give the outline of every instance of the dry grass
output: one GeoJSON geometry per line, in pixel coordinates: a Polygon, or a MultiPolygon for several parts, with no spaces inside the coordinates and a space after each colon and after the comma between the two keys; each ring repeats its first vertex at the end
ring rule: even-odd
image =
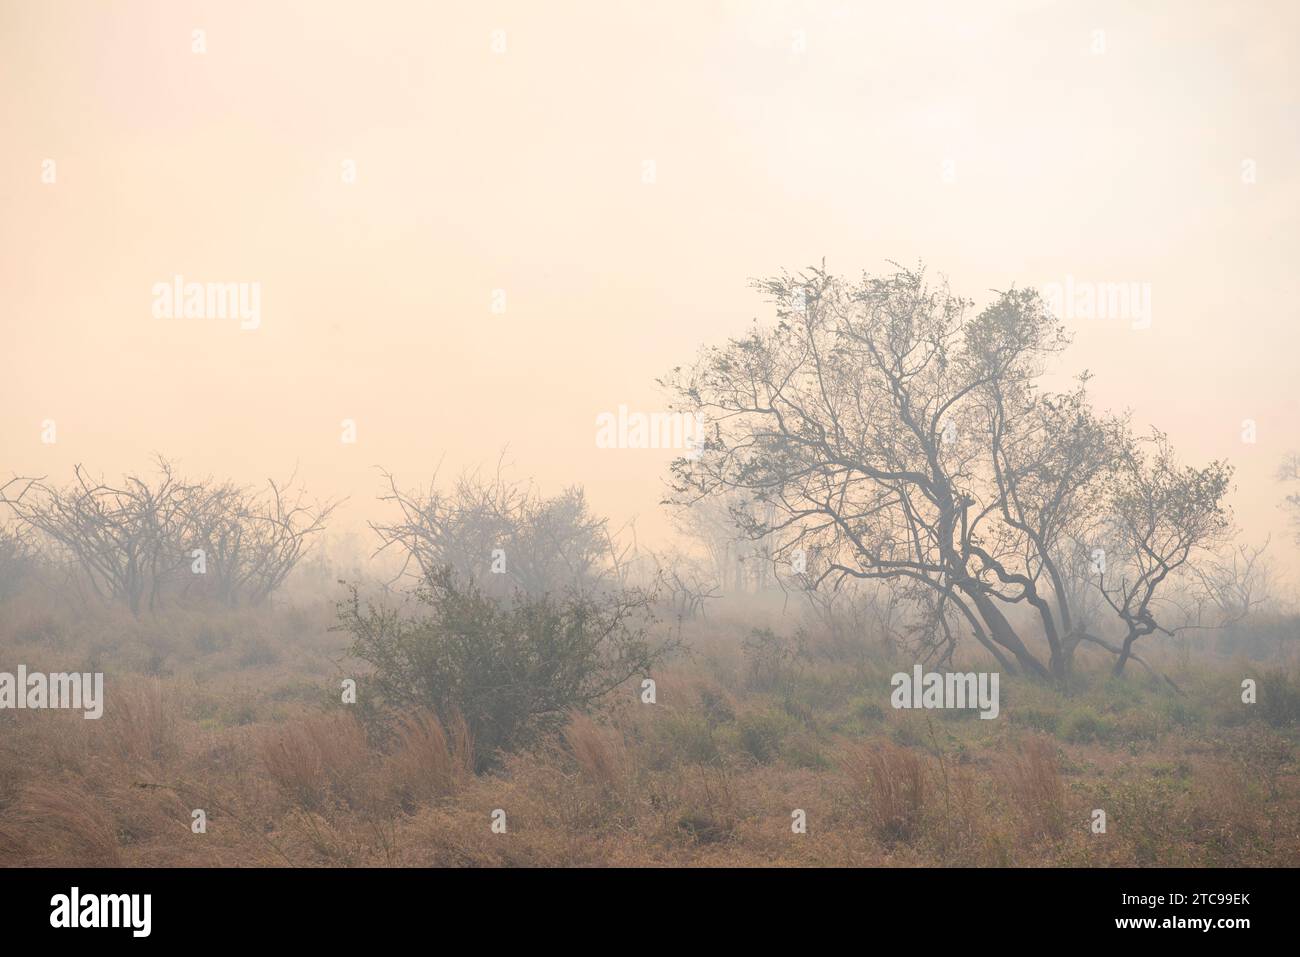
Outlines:
{"type": "Polygon", "coordinates": [[[129,762],[166,766],[179,755],[180,747],[175,709],[165,699],[164,687],[160,678],[130,680],[112,689],[111,706],[106,704],[104,717],[105,729],[119,756],[129,762]]]}
{"type": "Polygon", "coordinates": [[[472,735],[464,719],[459,716],[453,718],[448,729],[429,711],[408,716],[399,726],[393,744],[385,760],[388,788],[408,812],[417,805],[441,799],[451,794],[473,774],[474,760],[472,735]]]}
{"type": "Polygon", "coordinates": [[[1009,790],[1009,800],[1021,810],[1026,826],[1027,836],[1033,839],[1060,839],[1067,825],[1066,796],[1060,774],[1055,745],[1051,739],[1035,735],[1022,740],[1019,753],[1009,763],[1007,782],[1009,790]]]}
{"type": "Polygon", "coordinates": [[[928,794],[927,775],[923,757],[914,751],[886,742],[876,744],[849,746],[841,762],[849,776],[853,795],[869,821],[876,836],[885,844],[912,843],[919,834],[926,809],[928,794]]]}
{"type": "Polygon", "coordinates": [[[112,818],[102,803],[75,781],[28,784],[6,818],[16,858],[6,862],[36,865],[106,867],[121,866],[123,862],[119,838],[112,818]]]}
{"type": "MultiPolygon", "coordinates": [[[[491,773],[474,774],[474,745],[462,722],[413,713],[378,747],[351,711],[322,705],[329,672],[317,660],[339,652],[322,629],[282,638],[274,661],[248,667],[219,648],[193,668],[151,676],[110,669],[104,719],[55,712],[0,712],[0,865],[341,866],[714,866],[1049,865],[1300,866],[1300,779],[1294,726],[1274,727],[1238,710],[1234,667],[1181,676],[1189,694],[1177,698],[1136,678],[1120,686],[1081,675],[1096,690],[1063,700],[1048,688],[1008,682],[1003,721],[887,710],[888,671],[819,660],[795,683],[774,691],[747,687],[737,633],[716,628],[701,636],[698,655],[658,674],[659,704],[644,706],[629,688],[596,715],[572,715],[561,733],[531,751],[509,756],[491,773]],[[1096,806],[1108,810],[1108,832],[1092,835],[1089,814],[1096,806]],[[507,834],[492,833],[491,814],[500,808],[508,814],[507,834]],[[191,832],[191,812],[207,811],[207,833],[191,832]],[[806,815],[807,833],[790,829],[795,809],[806,815]]],[[[55,647],[0,627],[2,657],[51,671],[83,665],[102,633],[59,618],[55,647]]]]}
{"type": "Polygon", "coordinates": [[[563,738],[586,781],[611,794],[623,794],[635,784],[635,768],[623,735],[615,729],[601,726],[584,714],[574,713],[563,733],[563,738]]]}
{"type": "Polygon", "coordinates": [[[371,756],[364,728],[349,714],[333,713],[304,718],[270,730],[262,736],[259,745],[262,764],[272,781],[304,808],[314,809],[322,805],[332,792],[345,792],[371,756]]]}

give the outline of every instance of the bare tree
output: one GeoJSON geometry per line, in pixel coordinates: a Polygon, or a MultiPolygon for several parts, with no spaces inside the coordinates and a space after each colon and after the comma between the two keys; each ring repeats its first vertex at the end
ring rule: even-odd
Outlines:
{"type": "Polygon", "coordinates": [[[232,485],[181,479],[170,462],[159,457],[154,476],[127,475],[117,485],[93,478],[81,464],[74,468],[74,482],[62,489],[39,479],[13,479],[0,490],[0,497],[20,520],[67,556],[97,597],[124,603],[135,614],[155,609],[165,600],[206,592],[229,604],[256,604],[265,600],[281,583],[302,556],[311,536],[322,530],[334,504],[305,504],[302,490],[290,491],[273,481],[262,497],[232,485]],[[195,549],[202,549],[207,589],[197,588],[192,568],[195,549]]]}
{"type": "Polygon", "coordinates": [[[1246,620],[1257,610],[1270,603],[1272,596],[1272,573],[1266,554],[1271,537],[1257,547],[1243,543],[1231,545],[1208,557],[1190,571],[1196,585],[1192,595],[1196,608],[1196,623],[1197,627],[1229,628],[1246,620]]]}
{"type": "Polygon", "coordinates": [[[833,587],[846,579],[883,580],[907,588],[914,608],[922,609],[922,637],[943,657],[954,644],[953,622],[959,622],[1007,669],[1064,679],[1076,644],[1088,637],[1073,612],[1070,563],[1080,536],[1100,522],[1106,478],[1128,442],[1125,419],[1095,414],[1088,401],[1086,375],[1067,393],[1047,394],[1038,385],[1047,364],[1068,342],[1062,328],[1033,290],[1003,291],[981,312],[913,269],[848,282],[817,268],[756,283],[776,304],[777,322],[703,353],[694,365],[665,379],[681,410],[701,416],[709,426],[698,455],[673,462],[673,501],[686,505],[718,496],[745,495],[753,507],[731,510],[749,539],[777,541],[772,558],[787,565],[795,555],[814,556],[812,587],[833,587]],[[1040,626],[1047,661],[1026,642],[1011,613],[1018,604],[1032,611],[1040,626]]]}
{"type": "Polygon", "coordinates": [[[746,530],[752,538],[778,531],[786,559],[795,549],[826,556],[817,584],[846,577],[907,580],[938,592],[967,622],[977,639],[1009,666],[1011,656],[1027,671],[1048,674],[1005,617],[996,585],[986,577],[995,555],[975,552],[982,520],[1001,517],[997,501],[988,499],[989,472],[977,476],[976,460],[989,444],[977,442],[977,422],[988,414],[983,390],[997,377],[1027,379],[1043,356],[1058,349],[1062,338],[1051,317],[1032,298],[1012,292],[973,320],[966,316],[970,304],[926,283],[922,273],[905,270],[851,284],[816,270],[759,284],[777,303],[778,325],[706,353],[694,369],[668,380],[682,403],[712,424],[699,458],[674,462],[675,493],[687,502],[726,489],[743,490],[778,513],[773,523],[751,522],[746,530]]]}
{"type": "Polygon", "coordinates": [[[923,635],[905,622],[904,615],[919,616],[924,619],[940,610],[921,606],[914,593],[909,599],[906,587],[891,587],[879,581],[863,581],[851,578],[839,578],[833,586],[815,587],[816,576],[805,572],[790,576],[796,590],[821,628],[830,638],[832,647],[840,654],[870,647],[866,640],[873,635],[877,640],[877,646],[890,655],[907,642],[922,638],[915,649],[923,660],[950,657],[950,651],[928,641],[933,633],[923,635]]]}
{"type": "Polygon", "coordinates": [[[74,468],[74,482],[65,488],[54,487],[39,479],[23,480],[19,493],[4,498],[19,519],[67,551],[81,569],[95,593],[105,599],[122,600],[134,614],[156,603],[160,577],[180,566],[186,558],[179,546],[179,503],[185,494],[169,463],[158,460],[158,477],[152,482],[137,476],[126,476],[118,486],[94,479],[80,464],[74,468]]]}
{"type": "Polygon", "coordinates": [[[1231,515],[1224,502],[1233,470],[1226,463],[1215,461],[1201,469],[1178,465],[1166,436],[1154,429],[1150,437],[1124,449],[1110,481],[1108,520],[1121,553],[1108,556],[1096,582],[1105,601],[1118,616],[1126,629],[1113,671],[1121,675],[1138,639],[1156,632],[1173,633],[1160,621],[1159,587],[1186,567],[1195,552],[1219,544],[1231,526],[1231,515]]]}
{"type": "MultiPolygon", "coordinates": [[[[29,535],[21,528],[8,528],[0,525],[0,600],[7,599],[16,593],[24,581],[36,571],[40,562],[39,554],[29,535]]],[[[0,498],[4,497],[4,487],[0,485],[0,498]]]]}
{"type": "Polygon", "coordinates": [[[764,505],[759,511],[751,499],[733,492],[695,501],[690,507],[676,509],[673,513],[674,524],[680,532],[702,546],[714,566],[714,578],[720,591],[734,593],[758,592],[775,585],[773,562],[774,544],[769,537],[750,538],[741,530],[757,523],[771,522],[772,508],[764,505]]]}
{"type": "Polygon", "coordinates": [[[304,489],[294,487],[294,477],[284,483],[268,480],[266,489],[258,494],[231,484],[200,483],[192,487],[183,505],[186,543],[190,550],[203,549],[207,570],[204,577],[211,595],[228,606],[261,604],[281,586],[303,556],[312,538],[324,530],[326,522],[338,503],[307,501],[304,489]]]}
{"type": "Polygon", "coordinates": [[[692,619],[703,616],[706,603],[722,595],[722,587],[716,575],[716,569],[689,555],[674,551],[665,556],[651,555],[655,566],[654,579],[660,587],[656,590],[661,593],[679,619],[692,619]]]}
{"type": "Polygon", "coordinates": [[[574,486],[548,499],[528,485],[505,479],[499,466],[495,474],[485,478],[479,473],[464,474],[446,491],[436,488],[436,478],[426,489],[402,490],[392,475],[383,473],[389,490],[380,499],[396,506],[401,515],[396,521],[370,523],[381,542],[376,554],[395,548],[401,562],[396,579],[427,581],[447,567],[473,580],[484,593],[501,598],[514,588],[528,595],[555,594],[570,588],[589,589],[621,580],[626,549],[618,546],[605,521],[590,514],[582,488],[574,486]]]}

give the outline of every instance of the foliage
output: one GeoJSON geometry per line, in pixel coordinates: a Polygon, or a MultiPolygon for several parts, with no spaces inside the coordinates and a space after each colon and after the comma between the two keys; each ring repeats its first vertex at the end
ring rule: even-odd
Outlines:
{"type": "Polygon", "coordinates": [[[473,583],[444,568],[417,590],[416,599],[425,612],[406,617],[397,609],[363,604],[355,587],[338,606],[339,627],[352,635],[351,654],[375,668],[369,683],[381,715],[429,708],[448,726],[463,717],[475,744],[480,767],[494,760],[498,751],[517,749],[562,726],[569,711],[587,709],[632,678],[647,675],[671,649],[671,644],[654,644],[648,636],[650,596],[631,590],[594,596],[574,591],[563,594],[519,595],[509,604],[485,594],[473,583]]]}

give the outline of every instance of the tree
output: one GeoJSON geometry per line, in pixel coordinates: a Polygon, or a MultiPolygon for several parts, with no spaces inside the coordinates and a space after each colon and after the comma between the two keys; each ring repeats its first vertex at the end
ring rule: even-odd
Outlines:
{"type": "Polygon", "coordinates": [[[720,597],[722,587],[715,574],[715,569],[707,567],[705,563],[678,551],[673,551],[661,556],[652,552],[646,553],[655,568],[653,578],[675,616],[679,619],[692,619],[703,615],[706,602],[720,597]]]}
{"type": "Polygon", "coordinates": [[[1084,375],[1066,392],[1046,393],[1039,384],[1047,365],[1069,342],[1060,324],[1034,290],[1002,291],[981,312],[918,270],[899,268],[891,274],[848,281],[816,268],[754,283],[774,304],[778,321],[705,351],[691,367],[676,369],[662,382],[673,392],[677,409],[703,418],[709,427],[697,455],[673,462],[673,502],[684,505],[720,496],[745,495],[751,507],[731,510],[747,538],[774,540],[773,559],[787,566],[797,553],[810,569],[812,587],[835,586],[846,579],[878,579],[906,589],[912,606],[926,611],[925,640],[950,653],[958,621],[1007,669],[1064,679],[1078,643],[1093,637],[1072,609],[1080,590],[1071,567],[1081,537],[1101,522],[1106,477],[1128,442],[1126,419],[1093,412],[1084,375]],[[1017,605],[1030,610],[1040,627],[1046,660],[1012,621],[1017,605]]]}
{"type": "Polygon", "coordinates": [[[1097,578],[1098,588],[1127,631],[1113,668],[1116,675],[1121,675],[1138,639],[1158,631],[1173,634],[1157,619],[1160,606],[1157,593],[1162,583],[1185,568],[1196,551],[1218,544],[1231,526],[1231,514],[1224,503],[1233,469],[1219,460],[1200,469],[1179,465],[1165,435],[1154,429],[1149,437],[1124,448],[1109,481],[1108,523],[1121,554],[1119,564],[1110,555],[1097,578]]]}
{"type": "Polygon", "coordinates": [[[74,481],[62,488],[38,479],[13,479],[0,490],[0,500],[8,505],[20,521],[64,555],[98,598],[124,603],[134,614],[156,610],[162,602],[210,595],[229,605],[261,603],[282,584],[336,505],[304,502],[304,491],[270,481],[268,492],[258,496],[237,485],[183,479],[168,460],[159,457],[154,476],[130,474],[114,485],[92,477],[82,465],[74,467],[74,481]],[[196,550],[202,550],[202,576],[193,572],[196,550]]]}
{"type": "Polygon", "coordinates": [[[677,508],[672,515],[675,526],[680,532],[701,545],[714,567],[713,577],[719,591],[738,594],[761,591],[773,583],[772,542],[764,538],[753,540],[738,532],[738,528],[761,518],[752,514],[753,503],[744,496],[732,493],[695,501],[689,508],[677,508]]]}
{"type": "Polygon", "coordinates": [[[39,566],[39,557],[28,536],[21,529],[13,530],[0,526],[0,602],[16,594],[23,582],[35,573],[39,566]]]}
{"type": "Polygon", "coordinates": [[[308,502],[303,489],[295,488],[292,476],[285,484],[268,479],[266,490],[259,494],[230,483],[216,484],[210,481],[192,485],[182,505],[184,528],[182,534],[191,549],[203,549],[207,570],[202,580],[190,574],[185,582],[186,589],[201,580],[208,584],[208,593],[228,606],[261,604],[280,587],[306,553],[312,539],[321,532],[337,504],[308,502]]]}
{"type": "Polygon", "coordinates": [[[180,504],[186,493],[169,462],[158,460],[158,475],[153,481],[134,475],[125,476],[117,486],[92,478],[80,464],[74,467],[74,482],[65,488],[54,487],[39,479],[15,479],[11,485],[22,484],[15,495],[6,494],[5,500],[20,520],[70,555],[96,594],[102,598],[123,601],[134,615],[155,606],[162,580],[187,561],[179,533],[180,504]]]}
{"type": "Polygon", "coordinates": [[[530,486],[505,479],[500,468],[487,478],[478,473],[463,474],[448,490],[438,490],[435,479],[426,489],[402,490],[391,475],[384,473],[389,490],[380,500],[396,505],[401,515],[396,521],[370,524],[381,541],[377,554],[395,548],[401,560],[397,576],[420,585],[450,566],[460,577],[471,579],[482,592],[507,600],[515,590],[532,596],[561,592],[569,588],[594,589],[623,580],[625,551],[617,546],[605,520],[591,514],[582,489],[575,486],[547,499],[530,486]]]}
{"type": "MultiPolygon", "coordinates": [[[[791,576],[814,619],[830,640],[830,648],[838,656],[863,657],[870,647],[865,639],[876,636],[880,648],[891,654],[910,638],[919,656],[925,661],[949,661],[955,647],[954,634],[938,622],[939,610],[931,607],[919,608],[932,598],[934,592],[898,587],[879,581],[864,581],[852,578],[839,579],[834,587],[814,588],[812,576],[806,572],[791,576]],[[914,629],[904,624],[905,613],[922,611],[922,620],[931,625],[938,625],[940,630],[930,628],[914,629]]],[[[945,616],[944,623],[951,625],[950,616],[945,616]]]]}

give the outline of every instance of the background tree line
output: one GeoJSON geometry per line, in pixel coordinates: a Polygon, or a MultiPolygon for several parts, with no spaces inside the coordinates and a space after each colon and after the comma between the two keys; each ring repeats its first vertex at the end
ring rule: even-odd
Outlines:
{"type": "Polygon", "coordinates": [[[205,599],[229,607],[262,605],[284,582],[328,520],[337,503],[309,501],[301,488],[271,480],[260,492],[224,480],[183,478],[169,461],[159,457],[154,474],[128,474],[115,484],[92,476],[82,465],[75,466],[73,482],[60,486],[39,478],[15,477],[0,487],[0,499],[18,521],[17,531],[7,534],[9,552],[21,549],[27,568],[38,558],[67,574],[65,583],[77,592],[125,605],[135,615],[172,603],[205,599]]]}

